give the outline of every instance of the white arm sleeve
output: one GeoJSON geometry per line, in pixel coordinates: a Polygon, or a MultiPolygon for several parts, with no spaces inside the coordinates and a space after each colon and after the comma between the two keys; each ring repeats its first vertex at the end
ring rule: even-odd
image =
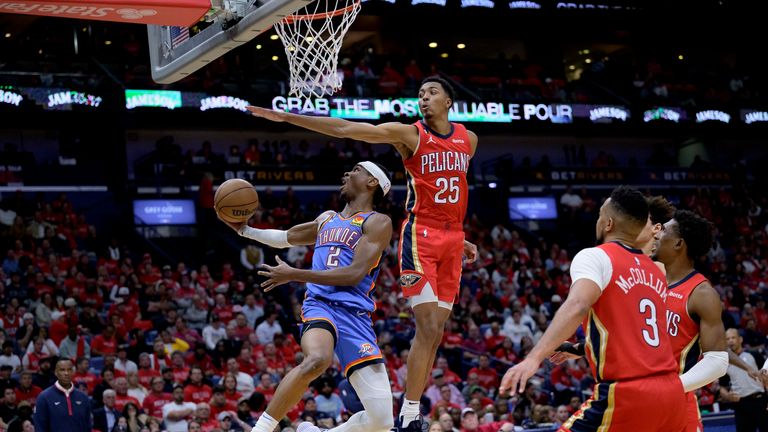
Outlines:
{"type": "Polygon", "coordinates": [[[266,229],[265,230],[257,229],[244,225],[238,232],[239,235],[259,242],[274,248],[288,248],[292,246],[287,240],[287,231],[282,230],[266,229]]]}
{"type": "Polygon", "coordinates": [[[570,269],[571,279],[573,284],[580,279],[587,279],[596,283],[602,291],[606,288],[612,277],[612,265],[609,257],[601,248],[594,247],[581,250],[575,257],[571,264],[570,269]]]}
{"type": "Polygon", "coordinates": [[[689,392],[704,386],[712,382],[725,374],[729,364],[728,353],[724,351],[710,351],[703,354],[703,358],[696,363],[691,369],[680,376],[685,392],[689,392]]]}

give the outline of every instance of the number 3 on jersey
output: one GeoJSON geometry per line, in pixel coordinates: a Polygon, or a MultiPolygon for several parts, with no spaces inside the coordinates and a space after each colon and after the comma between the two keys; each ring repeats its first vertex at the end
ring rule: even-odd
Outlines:
{"type": "Polygon", "coordinates": [[[639,304],[640,313],[646,318],[645,323],[650,327],[651,331],[647,329],[643,329],[642,332],[643,337],[646,343],[652,347],[658,347],[660,343],[655,304],[650,299],[642,298],[639,304]],[[649,316],[645,316],[647,312],[650,312],[649,316]]]}
{"type": "Polygon", "coordinates": [[[436,186],[441,189],[434,195],[434,202],[438,204],[444,204],[449,203],[454,204],[459,201],[459,191],[460,193],[459,185],[460,177],[451,177],[449,178],[441,177],[436,179],[436,186]]]}

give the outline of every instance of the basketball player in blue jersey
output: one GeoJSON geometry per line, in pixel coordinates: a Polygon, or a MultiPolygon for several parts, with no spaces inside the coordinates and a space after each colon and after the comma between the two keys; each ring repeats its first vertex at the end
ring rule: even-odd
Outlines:
{"type": "MultiPolygon", "coordinates": [[[[344,373],[360,398],[364,409],[354,415],[345,423],[331,430],[335,432],[387,432],[393,427],[391,386],[372,326],[371,314],[376,307],[371,297],[382,257],[391,240],[392,222],[388,216],[373,211],[373,207],[390,189],[391,181],[383,166],[366,160],[344,175],[340,192],[347,205],[342,212],[326,211],[313,221],[295,226],[286,231],[253,229],[245,224],[228,224],[242,236],[276,248],[315,244],[312,270],[303,270],[290,267],[278,257],[276,266],[266,266],[258,273],[268,279],[261,286],[268,291],[288,282],[305,282],[307,291],[302,310],[301,346],[305,357],[303,362],[283,378],[265,412],[259,419],[251,432],[273,432],[281,419],[298,403],[310,384],[332,365],[334,351],[340,360],[344,373]]],[[[299,425],[298,432],[319,432],[318,427],[306,422],[299,425]]]]}

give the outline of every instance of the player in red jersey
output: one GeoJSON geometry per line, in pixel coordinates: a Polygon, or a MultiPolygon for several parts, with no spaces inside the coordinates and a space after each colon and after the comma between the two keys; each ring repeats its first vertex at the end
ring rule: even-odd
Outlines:
{"type": "Polygon", "coordinates": [[[428,381],[437,350],[441,342],[445,323],[449,317],[458,294],[463,256],[469,263],[476,259],[477,248],[464,240],[463,223],[468,201],[468,186],[466,177],[470,161],[477,147],[478,137],[459,123],[449,122],[448,115],[455,98],[454,90],[447,81],[439,77],[429,77],[424,80],[419,90],[419,106],[423,119],[413,124],[406,124],[394,122],[375,125],[334,118],[306,116],[248,106],[253,115],[274,121],[285,122],[338,138],[349,138],[370,143],[384,143],[393,145],[402,157],[408,178],[407,217],[401,229],[399,260],[401,269],[400,283],[405,296],[410,298],[416,321],[416,333],[409,353],[406,394],[397,427],[402,431],[421,431],[426,426],[419,414],[419,402],[428,381]]]}
{"type": "Polygon", "coordinates": [[[600,215],[596,225],[596,235],[599,246],[582,250],[574,259],[571,266],[572,285],[568,297],[556,314],[551,324],[539,342],[525,359],[505,374],[500,389],[502,393],[516,390],[523,392],[528,380],[538,370],[540,365],[560,344],[574,333],[582,320],[587,337],[586,354],[597,383],[592,397],[561,427],[559,431],[635,431],[684,432],[686,422],[685,410],[686,399],[672,352],[672,345],[665,330],[667,326],[665,301],[667,289],[664,273],[640,250],[635,248],[638,236],[647,224],[648,204],[640,191],[623,186],[615,189],[600,209],[600,215]]]}
{"type": "Polygon", "coordinates": [[[726,373],[729,361],[725,340],[725,331],[721,316],[722,311],[720,296],[705,277],[694,269],[694,262],[710,249],[712,241],[712,225],[708,221],[692,212],[681,210],[674,213],[674,218],[665,224],[660,232],[655,235],[656,241],[654,258],[665,265],[668,283],[667,312],[668,330],[678,368],[688,400],[687,410],[688,420],[687,432],[702,432],[703,427],[694,390],[710,383],[726,373]]]}
{"type": "MultiPolygon", "coordinates": [[[[718,295],[703,275],[694,271],[694,260],[705,254],[710,249],[712,238],[707,221],[688,211],[679,211],[660,195],[648,198],[649,212],[649,222],[637,240],[639,247],[662,267],[666,274],[668,286],[667,308],[668,330],[673,346],[673,354],[680,365],[679,371],[685,390],[692,390],[708,383],[724,373],[728,361],[756,376],[757,371],[751,368],[732,352],[716,351],[717,347],[725,347],[724,331],[721,316],[722,309],[718,295]],[[703,352],[707,353],[700,362],[699,355],[703,352]],[[663,247],[659,249],[660,239],[664,239],[663,247]],[[695,387],[690,386],[692,382],[699,382],[695,387]],[[727,362],[723,368],[723,358],[727,362]],[[701,364],[694,369],[694,364],[701,364]]],[[[564,343],[549,360],[557,364],[583,355],[583,342],[576,344],[564,343]]],[[[691,391],[687,393],[688,403],[688,432],[703,430],[695,394],[691,391]]]]}

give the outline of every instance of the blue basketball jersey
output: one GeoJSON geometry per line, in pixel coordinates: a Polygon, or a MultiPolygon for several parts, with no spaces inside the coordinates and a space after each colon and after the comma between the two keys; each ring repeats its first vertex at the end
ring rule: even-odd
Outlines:
{"type": "MultiPolygon", "coordinates": [[[[355,249],[363,234],[363,225],[369,216],[376,212],[358,212],[346,219],[337,212],[324,222],[319,229],[314,251],[312,269],[316,271],[327,270],[351,265],[354,258],[355,249]]],[[[339,302],[349,306],[349,308],[364,310],[371,312],[375,310],[375,303],[371,297],[376,279],[378,275],[381,261],[381,256],[376,264],[356,286],[330,286],[307,283],[307,295],[330,301],[339,302]]]]}

